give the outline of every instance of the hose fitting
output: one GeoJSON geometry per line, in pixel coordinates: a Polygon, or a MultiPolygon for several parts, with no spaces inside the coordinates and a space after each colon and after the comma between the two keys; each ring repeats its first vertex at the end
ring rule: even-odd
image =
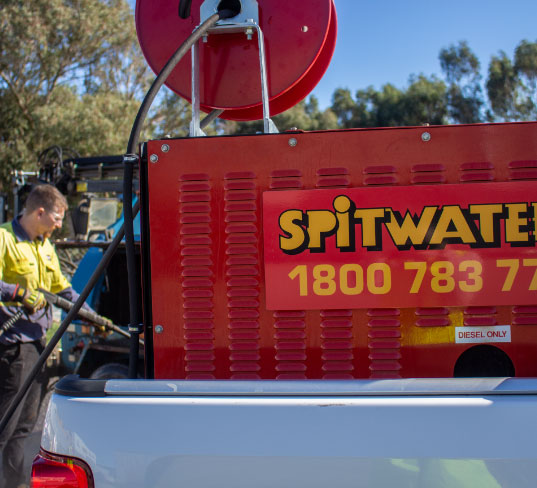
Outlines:
{"type": "Polygon", "coordinates": [[[242,7],[240,0],[222,0],[218,5],[217,9],[217,13],[218,13],[221,19],[227,19],[232,18],[240,14],[242,7]]]}

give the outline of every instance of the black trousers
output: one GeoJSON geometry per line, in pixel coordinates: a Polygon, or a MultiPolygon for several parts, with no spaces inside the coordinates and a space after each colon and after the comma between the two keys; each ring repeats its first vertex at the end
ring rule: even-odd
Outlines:
{"type": "MultiPolygon", "coordinates": [[[[0,451],[2,451],[3,470],[5,481],[1,486],[7,488],[15,487],[28,481],[30,473],[24,472],[24,446],[26,438],[30,435],[36,422],[42,394],[43,380],[43,374],[42,376],[34,381],[22,403],[18,407],[0,438],[0,451]]],[[[44,347],[44,342],[40,341],[7,345],[0,344],[0,416],[3,416],[31,370],[37,362],[38,358],[44,347]]]]}

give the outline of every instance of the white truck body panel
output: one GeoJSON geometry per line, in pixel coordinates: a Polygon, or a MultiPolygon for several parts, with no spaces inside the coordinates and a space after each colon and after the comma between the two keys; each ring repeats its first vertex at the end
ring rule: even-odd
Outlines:
{"type": "Polygon", "coordinates": [[[537,477],[537,381],[517,379],[478,379],[474,380],[431,380],[260,382],[109,380],[106,385],[106,396],[93,397],[53,395],[46,418],[42,446],[46,451],[81,458],[89,464],[94,475],[96,488],[230,487],[234,488],[333,487],[341,488],[374,487],[535,487],[537,477]]]}

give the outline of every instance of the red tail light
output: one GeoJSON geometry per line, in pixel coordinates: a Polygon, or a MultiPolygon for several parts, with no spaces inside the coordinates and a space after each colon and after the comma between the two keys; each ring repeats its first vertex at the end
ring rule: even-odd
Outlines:
{"type": "Polygon", "coordinates": [[[76,458],[55,455],[47,452],[41,449],[40,453],[35,458],[32,465],[31,488],[94,488],[93,475],[88,465],[84,462],[76,458]]]}

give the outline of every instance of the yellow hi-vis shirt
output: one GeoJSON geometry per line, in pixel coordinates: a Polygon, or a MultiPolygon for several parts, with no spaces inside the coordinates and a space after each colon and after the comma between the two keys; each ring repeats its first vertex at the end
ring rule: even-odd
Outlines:
{"type": "MultiPolygon", "coordinates": [[[[72,290],[70,283],[62,274],[56,252],[48,239],[31,241],[17,221],[0,225],[0,325],[20,309],[22,304],[11,301],[17,285],[34,290],[42,288],[53,293],[58,293],[67,289],[72,290]]],[[[41,339],[52,323],[52,311],[51,306],[32,314],[25,310],[25,315],[14,324],[0,339],[0,343],[26,342],[41,339]]]]}
{"type": "Polygon", "coordinates": [[[71,286],[61,271],[58,258],[52,245],[48,239],[42,240],[37,239],[33,241],[19,240],[13,230],[12,222],[0,225],[0,280],[6,283],[17,284],[25,288],[35,289],[40,288],[57,293],[71,286]]]}

